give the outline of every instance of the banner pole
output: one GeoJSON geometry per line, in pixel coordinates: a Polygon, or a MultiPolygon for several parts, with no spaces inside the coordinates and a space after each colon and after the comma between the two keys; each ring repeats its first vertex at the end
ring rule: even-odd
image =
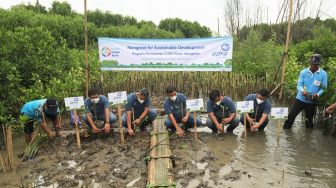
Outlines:
{"type": "Polygon", "coordinates": [[[244,113],[244,128],[245,140],[247,137],[247,115],[248,114],[244,113]]]}
{"type": "Polygon", "coordinates": [[[120,141],[123,146],[125,144],[123,130],[122,123],[122,119],[121,110],[122,110],[119,104],[117,108],[118,113],[119,123],[120,138],[120,141]]]}

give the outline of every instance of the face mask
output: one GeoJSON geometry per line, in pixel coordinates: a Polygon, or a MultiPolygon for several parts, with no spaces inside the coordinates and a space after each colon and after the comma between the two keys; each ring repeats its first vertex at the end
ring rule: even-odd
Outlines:
{"type": "Polygon", "coordinates": [[[139,103],[141,104],[145,101],[143,100],[142,100],[139,98],[136,99],[140,102],[139,103]]]}
{"type": "Polygon", "coordinates": [[[264,102],[265,101],[258,98],[257,99],[257,103],[260,104],[264,102]]]}
{"type": "Polygon", "coordinates": [[[176,100],[177,96],[174,96],[170,97],[171,100],[174,101],[176,100]]]}
{"type": "Polygon", "coordinates": [[[99,102],[99,98],[94,98],[96,99],[91,99],[91,101],[95,104],[97,104],[99,102]]]}
{"type": "Polygon", "coordinates": [[[221,102],[222,101],[218,101],[219,102],[215,102],[217,103],[215,104],[219,106],[221,102]]]}

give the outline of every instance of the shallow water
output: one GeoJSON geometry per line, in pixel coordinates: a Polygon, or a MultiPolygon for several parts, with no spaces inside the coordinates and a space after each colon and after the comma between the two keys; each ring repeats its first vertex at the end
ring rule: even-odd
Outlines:
{"type": "MultiPolygon", "coordinates": [[[[291,130],[281,130],[278,142],[276,125],[281,125],[276,122],[271,122],[266,130],[262,133],[249,133],[245,141],[243,131],[243,125],[234,130],[234,135],[227,134],[222,137],[218,135],[217,138],[209,138],[206,144],[206,149],[214,153],[217,159],[209,162],[210,165],[205,167],[205,173],[202,178],[207,187],[307,187],[336,187],[336,138],[323,135],[321,129],[306,129],[301,123],[301,116],[298,116],[296,121],[291,130]],[[211,175],[207,174],[208,170],[212,171],[211,175]]],[[[190,181],[188,187],[196,187],[200,185],[199,177],[190,181]]]]}

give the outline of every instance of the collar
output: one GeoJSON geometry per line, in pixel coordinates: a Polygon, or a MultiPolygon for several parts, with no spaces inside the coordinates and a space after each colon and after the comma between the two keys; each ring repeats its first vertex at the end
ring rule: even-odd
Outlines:
{"type": "Polygon", "coordinates": [[[311,72],[310,67],[307,68],[309,73],[313,74],[318,73],[320,73],[320,69],[322,68],[320,68],[314,73],[311,72]]]}

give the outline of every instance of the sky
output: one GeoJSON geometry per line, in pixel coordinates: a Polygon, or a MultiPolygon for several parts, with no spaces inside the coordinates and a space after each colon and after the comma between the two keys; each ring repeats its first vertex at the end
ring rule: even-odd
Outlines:
{"type": "MultiPolygon", "coordinates": [[[[87,0],[87,4],[88,10],[94,10],[98,9],[104,11],[108,11],[126,16],[134,16],[138,21],[143,20],[152,21],[156,24],[159,24],[160,20],[167,18],[181,18],[182,20],[195,21],[210,28],[212,32],[217,32],[219,22],[219,31],[220,35],[227,35],[227,30],[225,26],[225,5],[227,0],[87,0]]],[[[254,20],[258,10],[262,10],[261,22],[275,23],[276,18],[283,0],[241,0],[243,9],[243,14],[242,18],[244,23],[244,18],[249,14],[254,20]]],[[[305,17],[310,16],[315,17],[317,11],[320,3],[322,1],[320,17],[323,19],[330,18],[336,18],[336,5],[335,0],[307,0],[307,4],[305,17]]],[[[16,5],[22,3],[29,4],[27,3],[35,4],[36,0],[0,0],[0,7],[6,9],[10,8],[12,5],[16,5]]],[[[61,2],[65,1],[69,2],[74,10],[79,13],[84,13],[84,0],[57,0],[61,2]]],[[[40,3],[48,9],[54,0],[39,0],[40,3]]]]}

